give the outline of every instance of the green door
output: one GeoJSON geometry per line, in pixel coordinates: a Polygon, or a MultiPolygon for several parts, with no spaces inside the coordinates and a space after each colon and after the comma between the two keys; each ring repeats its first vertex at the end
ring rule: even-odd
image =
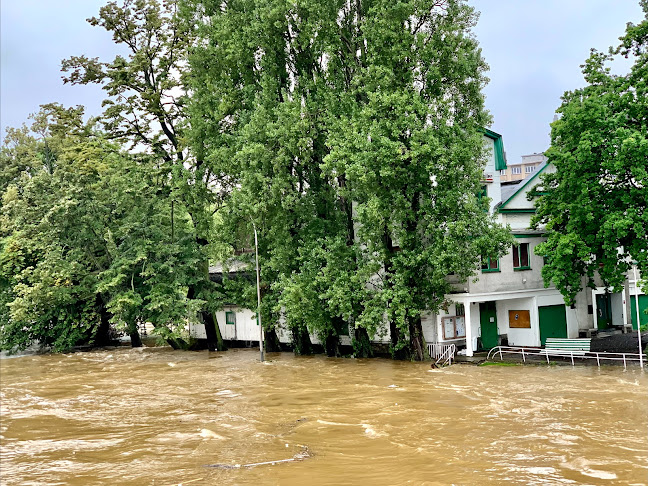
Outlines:
{"type": "MultiPolygon", "coordinates": [[[[645,311],[648,307],[648,295],[639,295],[639,307],[640,317],[639,322],[643,325],[648,324],[648,314],[645,313],[645,311]]],[[[637,320],[636,297],[631,295],[631,307],[632,325],[632,329],[635,330],[637,329],[637,320]]]]}
{"type": "Polygon", "coordinates": [[[545,345],[546,339],[549,338],[568,338],[567,330],[566,313],[565,305],[561,304],[559,305],[545,306],[539,307],[539,324],[541,345],[545,345]]]}
{"type": "Polygon", "coordinates": [[[480,314],[481,336],[482,349],[490,349],[499,345],[498,336],[496,310],[496,302],[486,302],[484,303],[480,303],[480,314]]]}
{"type": "Polygon", "coordinates": [[[611,303],[610,294],[596,294],[597,317],[596,315],[598,329],[602,330],[607,329],[612,325],[611,307],[611,303]]]}

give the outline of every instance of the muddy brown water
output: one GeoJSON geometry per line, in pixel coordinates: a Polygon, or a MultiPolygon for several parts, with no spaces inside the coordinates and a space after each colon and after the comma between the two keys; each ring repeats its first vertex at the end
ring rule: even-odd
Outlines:
{"type": "Polygon", "coordinates": [[[93,484],[158,485],[260,484],[301,485],[383,485],[610,484],[629,485],[648,484],[648,374],[637,369],[547,366],[482,367],[458,364],[441,370],[430,370],[429,365],[380,359],[362,360],[270,354],[263,365],[254,350],[234,350],[223,353],[179,352],[164,348],[141,348],[58,355],[27,356],[0,360],[0,482],[4,485],[89,485],[93,484]],[[251,467],[244,465],[301,458],[251,467]]]}

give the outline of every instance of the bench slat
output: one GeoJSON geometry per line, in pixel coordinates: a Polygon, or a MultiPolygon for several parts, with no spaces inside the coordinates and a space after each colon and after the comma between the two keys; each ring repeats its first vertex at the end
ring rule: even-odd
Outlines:
{"type": "Polygon", "coordinates": [[[552,355],[579,356],[583,356],[588,352],[590,352],[591,342],[591,338],[580,338],[576,339],[562,338],[547,338],[545,345],[545,348],[540,353],[547,356],[552,355]]]}
{"type": "Polygon", "coordinates": [[[539,354],[544,355],[560,355],[568,357],[572,355],[575,356],[583,356],[589,351],[578,350],[572,351],[553,349],[542,349],[539,354]]]}

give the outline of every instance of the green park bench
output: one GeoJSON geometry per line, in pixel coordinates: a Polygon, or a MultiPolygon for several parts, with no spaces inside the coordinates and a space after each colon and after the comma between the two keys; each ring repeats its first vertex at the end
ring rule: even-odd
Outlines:
{"type": "Polygon", "coordinates": [[[540,353],[546,356],[548,362],[549,356],[554,356],[571,357],[573,363],[573,357],[583,356],[590,351],[591,342],[591,338],[576,338],[572,339],[566,338],[547,338],[544,349],[540,353]]]}

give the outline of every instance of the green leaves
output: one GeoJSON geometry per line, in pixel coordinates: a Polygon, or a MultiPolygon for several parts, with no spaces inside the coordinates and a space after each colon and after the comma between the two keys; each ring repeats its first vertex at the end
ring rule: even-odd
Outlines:
{"type": "Polygon", "coordinates": [[[264,298],[274,315],[281,315],[297,337],[306,328],[324,338],[338,335],[339,320],[376,334],[391,326],[394,349],[409,347],[410,328],[424,310],[436,310],[450,289],[445,277],[451,271],[467,279],[481,254],[499,254],[510,238],[484,211],[476,198],[484,159],[483,137],[478,128],[489,122],[481,94],[486,66],[469,31],[476,19],[473,10],[462,1],[439,3],[422,1],[322,2],[306,1],[296,3],[243,1],[224,4],[196,1],[185,1],[186,10],[199,13],[196,30],[199,41],[191,54],[192,99],[190,107],[193,145],[231,185],[232,191],[223,219],[224,227],[251,229],[246,221],[253,217],[259,229],[264,298]]]}
{"type": "MultiPolygon", "coordinates": [[[[552,124],[552,145],[547,154],[557,171],[544,177],[546,195],[539,199],[535,224],[546,224],[549,239],[536,250],[538,254],[551,257],[542,272],[546,282],[553,282],[570,302],[582,287],[583,275],[588,286],[602,285],[618,290],[623,286],[631,261],[636,261],[643,276],[648,275],[648,122],[648,102],[646,36],[648,17],[640,25],[629,24],[619,47],[610,50],[610,55],[593,51],[582,67],[588,86],[564,94],[562,106],[557,111],[562,117],[552,124]],[[608,65],[615,53],[633,57],[634,63],[629,73],[624,76],[611,75],[608,65]]],[[[643,285],[648,285],[644,276],[643,285]]]]}
{"type": "Polygon", "coordinates": [[[160,171],[149,156],[123,154],[116,145],[105,140],[101,133],[80,123],[82,111],[66,110],[56,105],[48,105],[38,114],[34,126],[43,137],[24,131],[22,141],[12,141],[12,147],[3,149],[3,156],[11,162],[10,167],[22,167],[21,175],[13,178],[3,195],[0,223],[0,294],[8,305],[0,323],[2,348],[24,347],[34,342],[52,346],[58,350],[93,340],[99,328],[100,313],[110,313],[114,322],[130,328],[136,322],[151,322],[160,329],[175,328],[196,312],[194,304],[187,299],[187,288],[193,283],[198,257],[187,212],[176,208],[174,225],[171,224],[171,203],[160,190],[160,171]],[[35,160],[48,150],[54,163],[49,166],[21,164],[22,154],[33,154],[35,160]],[[23,143],[28,147],[19,150],[19,143],[23,143]]]}

